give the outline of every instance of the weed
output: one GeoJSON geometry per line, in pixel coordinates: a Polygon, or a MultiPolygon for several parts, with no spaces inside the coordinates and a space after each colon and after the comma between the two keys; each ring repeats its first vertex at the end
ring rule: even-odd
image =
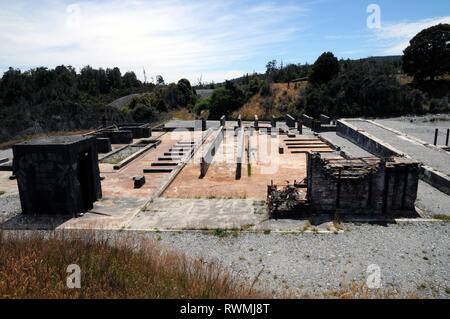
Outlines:
{"type": "Polygon", "coordinates": [[[450,221],[450,216],[448,215],[441,214],[437,214],[433,216],[435,220],[436,219],[446,221],[450,221]]]}

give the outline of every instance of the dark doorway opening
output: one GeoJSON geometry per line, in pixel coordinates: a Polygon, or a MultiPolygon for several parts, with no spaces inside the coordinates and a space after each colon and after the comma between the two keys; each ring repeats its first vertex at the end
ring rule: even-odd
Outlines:
{"type": "Polygon", "coordinates": [[[93,170],[91,158],[91,152],[90,151],[86,152],[82,152],[78,154],[78,164],[77,177],[80,184],[81,192],[83,203],[83,209],[87,211],[93,208],[93,203],[96,199],[95,198],[93,180],[93,170]]]}

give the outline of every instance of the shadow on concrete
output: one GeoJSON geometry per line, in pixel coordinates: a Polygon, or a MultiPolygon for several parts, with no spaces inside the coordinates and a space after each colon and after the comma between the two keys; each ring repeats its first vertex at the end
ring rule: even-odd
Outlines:
{"type": "Polygon", "coordinates": [[[402,218],[415,219],[424,218],[417,211],[407,211],[399,212],[394,215],[380,215],[376,216],[372,215],[346,215],[324,214],[316,214],[306,211],[298,212],[300,211],[277,211],[271,219],[278,220],[285,220],[287,219],[301,221],[309,221],[313,227],[329,222],[337,221],[342,222],[355,223],[359,222],[371,225],[377,225],[386,227],[390,224],[397,224],[396,219],[402,218]]]}
{"type": "Polygon", "coordinates": [[[0,224],[0,229],[9,230],[55,230],[59,226],[73,218],[73,215],[28,215],[20,214],[0,224]]]}

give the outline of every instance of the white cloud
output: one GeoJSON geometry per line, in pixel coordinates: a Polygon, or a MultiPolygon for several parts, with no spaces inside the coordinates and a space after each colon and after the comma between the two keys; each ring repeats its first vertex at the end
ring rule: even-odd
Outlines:
{"type": "Polygon", "coordinates": [[[384,24],[380,29],[373,29],[373,39],[377,44],[380,47],[379,52],[384,55],[402,55],[404,49],[408,46],[411,39],[422,30],[441,23],[450,23],[450,15],[445,17],[440,17],[425,19],[415,22],[403,22],[384,24]]]}
{"type": "Polygon", "coordinates": [[[38,4],[23,2],[0,3],[0,54],[1,68],[24,65],[53,67],[62,64],[80,67],[89,64],[94,67],[106,67],[119,66],[123,72],[133,69],[141,79],[144,66],[148,77],[162,74],[167,81],[175,81],[182,77],[187,77],[191,80],[196,80],[202,73],[204,78],[218,82],[244,72],[226,70],[233,68],[232,64],[254,56],[268,47],[291,39],[301,26],[285,27],[285,22],[304,10],[301,6],[278,8],[269,3],[262,3],[252,7],[241,7],[238,1],[225,3],[202,0],[190,3],[175,0],[157,1],[127,1],[77,2],[68,7],[68,3],[55,0],[45,0],[38,4]]]}

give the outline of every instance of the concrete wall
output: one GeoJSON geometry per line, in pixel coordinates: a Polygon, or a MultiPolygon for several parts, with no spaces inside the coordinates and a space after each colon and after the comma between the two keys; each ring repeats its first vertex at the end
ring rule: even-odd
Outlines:
{"type": "Polygon", "coordinates": [[[294,118],[291,115],[287,114],[286,117],[286,125],[290,128],[294,128],[295,126],[295,122],[296,122],[294,118]]]}
{"type": "Polygon", "coordinates": [[[47,137],[17,144],[13,146],[14,160],[14,174],[17,178],[23,214],[75,214],[93,208],[93,202],[102,197],[98,160],[97,146],[95,137],[71,136],[58,136],[56,137],[47,137]]]}
{"type": "Polygon", "coordinates": [[[376,158],[368,158],[363,160],[370,162],[367,166],[360,166],[358,170],[351,168],[352,160],[357,165],[361,164],[360,159],[341,160],[336,166],[330,165],[326,159],[321,158],[320,154],[308,153],[307,166],[307,198],[314,211],[321,213],[333,213],[357,215],[379,215],[391,213],[395,214],[407,211],[414,211],[414,203],[417,196],[418,178],[419,168],[418,163],[398,158],[391,162],[385,162],[376,158]]]}
{"type": "Polygon", "coordinates": [[[338,136],[344,137],[367,151],[380,157],[399,156],[403,154],[399,151],[395,150],[392,146],[388,146],[380,140],[374,137],[363,131],[358,130],[358,128],[352,125],[344,120],[337,120],[336,131],[338,136]]]}
{"type": "Polygon", "coordinates": [[[313,125],[313,123],[314,119],[311,117],[305,114],[302,114],[301,119],[301,120],[303,124],[304,125],[312,129],[313,125]]]}
{"type": "Polygon", "coordinates": [[[331,120],[330,117],[327,116],[323,114],[320,114],[319,119],[322,125],[323,124],[330,124],[331,120]]]}
{"type": "MultiPolygon", "coordinates": [[[[400,156],[403,155],[401,151],[397,150],[390,145],[363,131],[358,130],[358,128],[352,125],[347,120],[337,120],[337,134],[349,140],[367,151],[380,157],[400,156]]],[[[427,166],[422,166],[420,169],[420,179],[450,196],[450,177],[436,171],[432,168],[427,166]]]]}
{"type": "Polygon", "coordinates": [[[216,152],[220,146],[221,143],[223,139],[223,136],[224,132],[223,127],[219,128],[216,134],[210,143],[206,148],[203,153],[201,160],[200,167],[200,177],[204,177],[211,163],[216,152]]]}
{"type": "Polygon", "coordinates": [[[112,148],[111,147],[111,142],[109,138],[96,138],[97,147],[98,153],[107,153],[111,152],[112,148]]]}
{"type": "Polygon", "coordinates": [[[271,127],[276,127],[276,120],[274,116],[272,114],[271,119],[271,127]]]}
{"type": "Polygon", "coordinates": [[[245,139],[245,132],[244,128],[241,128],[239,132],[238,139],[237,159],[236,172],[236,179],[240,179],[241,177],[242,168],[242,164],[244,160],[245,139]]]}

